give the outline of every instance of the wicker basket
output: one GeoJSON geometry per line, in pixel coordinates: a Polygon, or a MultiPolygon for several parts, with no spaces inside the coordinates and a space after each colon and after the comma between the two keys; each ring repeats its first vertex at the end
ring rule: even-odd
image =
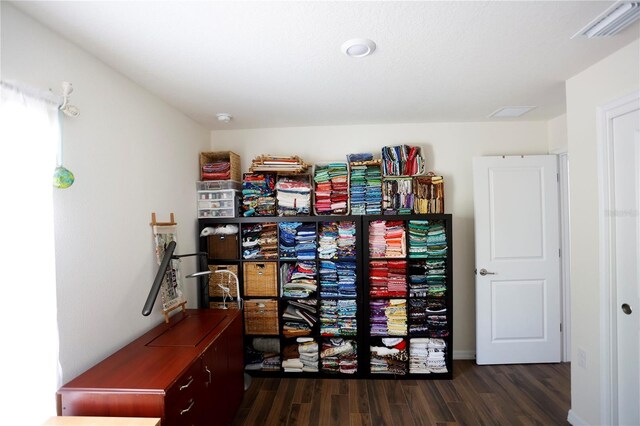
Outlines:
{"type": "Polygon", "coordinates": [[[434,213],[445,213],[444,180],[442,176],[438,176],[430,172],[427,176],[413,177],[413,191],[415,196],[414,207],[414,212],[419,214],[434,213]]]}
{"type": "Polygon", "coordinates": [[[245,330],[245,334],[264,335],[277,335],[279,331],[278,313],[277,300],[267,299],[252,299],[244,301],[244,308],[245,330]]]}
{"type": "Polygon", "coordinates": [[[202,175],[202,166],[206,163],[223,160],[230,162],[230,180],[238,182],[242,182],[240,159],[239,155],[230,151],[222,151],[220,152],[201,152],[199,158],[200,171],[201,181],[205,180],[202,175]]]}
{"type": "Polygon", "coordinates": [[[277,297],[277,264],[274,262],[243,262],[243,268],[244,296],[266,296],[277,297]]]}
{"type": "MultiPolygon", "coordinates": [[[[228,274],[218,273],[209,275],[209,297],[218,297],[222,298],[224,296],[222,289],[217,285],[219,284],[229,287],[231,296],[235,298],[237,294],[235,282],[228,274]]],[[[222,271],[227,270],[238,276],[238,265],[209,265],[209,269],[212,271],[222,271]]]]}

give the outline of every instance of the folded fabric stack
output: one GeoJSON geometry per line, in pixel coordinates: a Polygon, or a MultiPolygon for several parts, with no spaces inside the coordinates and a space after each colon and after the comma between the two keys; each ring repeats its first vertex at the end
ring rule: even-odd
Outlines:
{"type": "Polygon", "coordinates": [[[315,259],[316,253],[316,231],[314,223],[290,222],[282,222],[279,224],[280,234],[279,240],[280,244],[280,257],[289,259],[310,260],[315,259]]]}
{"type": "Polygon", "coordinates": [[[348,171],[346,163],[331,163],[324,166],[316,166],[314,175],[315,187],[315,205],[316,213],[320,215],[339,214],[348,214],[349,187],[348,180],[348,171]]]}
{"type": "Polygon", "coordinates": [[[202,166],[202,180],[230,180],[230,161],[217,160],[216,161],[204,163],[202,166]]]}
{"type": "Polygon", "coordinates": [[[376,299],[370,301],[370,307],[371,313],[370,317],[371,329],[371,335],[375,336],[398,335],[406,335],[407,329],[407,312],[405,299],[376,299]]]}
{"type": "Polygon", "coordinates": [[[429,222],[425,220],[410,220],[408,224],[409,242],[409,257],[414,258],[427,258],[427,235],[429,228],[429,222]]]}
{"type": "Polygon", "coordinates": [[[427,297],[428,304],[427,308],[429,312],[437,313],[443,311],[445,306],[444,299],[446,292],[446,265],[444,259],[439,259],[429,259],[418,261],[411,261],[409,264],[409,271],[410,297],[427,297]],[[432,300],[437,298],[437,304],[432,300]]]}
{"type": "Polygon", "coordinates": [[[322,342],[322,348],[320,354],[321,366],[322,372],[333,373],[353,374],[357,372],[357,346],[355,340],[348,340],[341,338],[325,338],[322,342]]]}
{"type": "Polygon", "coordinates": [[[282,315],[283,321],[283,335],[286,337],[291,337],[306,336],[311,334],[312,328],[317,321],[316,313],[315,302],[311,305],[294,301],[288,301],[282,315]]]}
{"type": "Polygon", "coordinates": [[[322,300],[320,310],[320,331],[323,336],[355,336],[357,333],[357,322],[356,317],[357,309],[356,300],[322,300]]]}
{"type": "Polygon", "coordinates": [[[442,339],[434,338],[430,338],[427,344],[428,357],[427,358],[427,367],[431,373],[447,373],[448,371],[446,365],[445,355],[446,353],[446,342],[442,339]]]}
{"type": "Polygon", "coordinates": [[[317,291],[317,283],[316,276],[317,270],[315,261],[299,261],[294,263],[283,262],[280,267],[281,287],[281,293],[283,297],[302,298],[308,298],[317,291]]]}
{"type": "Polygon", "coordinates": [[[426,310],[427,304],[426,300],[422,299],[409,299],[409,335],[425,334],[428,332],[427,315],[426,310]]]}
{"type": "Polygon", "coordinates": [[[428,330],[430,337],[437,338],[448,337],[449,335],[447,316],[445,315],[427,315],[427,324],[428,330]]]}
{"type": "Polygon", "coordinates": [[[366,214],[371,215],[381,214],[382,194],[382,175],[379,163],[374,165],[367,165],[365,176],[366,182],[366,191],[365,195],[366,205],[366,214]]]}
{"type": "Polygon", "coordinates": [[[369,239],[370,257],[374,258],[385,257],[404,257],[406,254],[406,233],[403,221],[391,221],[377,220],[370,222],[369,230],[369,239]]]}
{"type": "Polygon", "coordinates": [[[428,346],[429,338],[411,338],[409,342],[410,349],[409,368],[409,372],[413,374],[429,374],[430,372],[428,365],[428,346]]]}
{"type": "Polygon", "coordinates": [[[338,258],[343,259],[355,259],[356,253],[356,231],[355,222],[351,221],[342,221],[338,223],[338,237],[337,241],[338,253],[338,258]]]}
{"type": "Polygon", "coordinates": [[[412,178],[386,178],[382,180],[382,209],[385,214],[411,214],[414,206],[414,199],[412,178]]]}
{"type": "Polygon", "coordinates": [[[403,375],[407,374],[407,364],[408,356],[406,344],[406,340],[402,338],[382,338],[380,345],[370,345],[371,358],[370,365],[371,373],[378,374],[388,374],[403,375]]]}
{"type": "Polygon", "coordinates": [[[283,352],[284,362],[283,360],[282,366],[285,372],[319,372],[318,363],[319,357],[318,352],[319,348],[317,343],[312,337],[300,337],[296,339],[296,343],[286,346],[283,352]]]}
{"type": "Polygon", "coordinates": [[[276,214],[275,183],[275,175],[266,173],[245,173],[242,186],[243,204],[243,216],[273,216],[276,214]]]}
{"type": "Polygon", "coordinates": [[[406,284],[406,270],[407,264],[406,260],[387,261],[374,260],[369,262],[370,291],[370,295],[376,297],[401,297],[406,296],[407,289],[406,284]]]}
{"type": "Polygon", "coordinates": [[[427,257],[433,257],[442,258],[447,256],[447,244],[445,228],[442,223],[432,223],[429,227],[427,234],[427,257]]]}
{"type": "Polygon", "coordinates": [[[280,354],[280,342],[279,338],[256,338],[253,339],[252,343],[246,347],[245,354],[245,370],[279,371],[281,365],[280,354]]]}
{"type": "Polygon", "coordinates": [[[319,231],[318,254],[319,259],[334,259],[338,257],[338,240],[339,234],[337,222],[321,222],[319,231]]]}
{"type": "Polygon", "coordinates": [[[338,298],[345,297],[356,297],[356,265],[354,261],[334,261],[324,260],[320,262],[320,269],[319,273],[320,277],[321,297],[334,297],[338,298]]]}
{"type": "Polygon", "coordinates": [[[385,257],[386,249],[386,242],[385,238],[386,232],[386,221],[382,220],[376,220],[369,223],[369,242],[370,258],[378,258],[385,257]]]}
{"type": "Polygon", "coordinates": [[[414,177],[414,192],[415,196],[414,205],[414,212],[419,214],[436,213],[444,213],[444,181],[442,176],[437,176],[434,172],[429,172],[427,176],[414,177]]]}
{"type": "Polygon", "coordinates": [[[367,166],[363,164],[361,165],[350,163],[350,212],[354,215],[366,215],[366,191],[367,187],[366,174],[367,166]]]}
{"type": "Polygon", "coordinates": [[[303,178],[297,177],[291,177],[283,176],[279,177],[275,186],[277,202],[277,212],[279,216],[287,216],[310,215],[311,191],[311,186],[308,179],[308,175],[302,175],[303,178]]]}
{"type": "Polygon", "coordinates": [[[248,224],[242,228],[242,246],[244,259],[273,259],[277,258],[277,227],[276,223],[259,223],[257,224],[248,224]]]}
{"type": "Polygon", "coordinates": [[[386,245],[386,249],[384,257],[390,258],[395,257],[405,257],[406,253],[406,234],[403,221],[386,221],[385,239],[386,245]]]}

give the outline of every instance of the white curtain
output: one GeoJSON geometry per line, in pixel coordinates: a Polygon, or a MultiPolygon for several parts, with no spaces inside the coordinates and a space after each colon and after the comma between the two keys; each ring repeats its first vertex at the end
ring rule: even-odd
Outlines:
{"type": "Polygon", "coordinates": [[[46,95],[2,81],[0,109],[0,142],[2,146],[2,160],[0,166],[1,195],[4,207],[0,207],[1,228],[0,257],[2,264],[2,303],[0,309],[2,356],[0,363],[0,376],[3,382],[0,387],[1,425],[41,425],[48,417],[56,415],[56,391],[61,384],[59,363],[54,238],[53,193],[52,177],[56,162],[56,156],[59,139],[59,126],[56,103],[46,95]]]}

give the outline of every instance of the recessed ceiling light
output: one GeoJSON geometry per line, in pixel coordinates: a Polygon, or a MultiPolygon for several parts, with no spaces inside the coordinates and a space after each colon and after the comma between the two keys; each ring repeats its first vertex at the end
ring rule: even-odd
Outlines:
{"type": "Polygon", "coordinates": [[[489,115],[489,117],[497,117],[501,118],[510,117],[519,117],[537,107],[533,106],[509,106],[500,108],[489,115]]]}
{"type": "Polygon", "coordinates": [[[232,120],[233,117],[228,113],[217,113],[216,116],[219,122],[228,123],[232,120]]]}
{"type": "Polygon", "coordinates": [[[371,40],[358,38],[360,39],[352,39],[347,41],[342,44],[341,48],[342,52],[348,56],[353,57],[364,57],[369,55],[373,53],[376,48],[376,44],[371,40]]]}

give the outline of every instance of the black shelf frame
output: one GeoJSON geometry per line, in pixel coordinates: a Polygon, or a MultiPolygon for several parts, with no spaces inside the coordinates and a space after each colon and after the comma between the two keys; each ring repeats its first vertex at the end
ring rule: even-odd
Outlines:
{"type": "MultiPolygon", "coordinates": [[[[452,214],[410,214],[384,215],[319,215],[297,216],[262,216],[223,218],[206,218],[198,219],[198,236],[205,227],[220,225],[236,225],[238,229],[238,245],[235,259],[208,259],[208,265],[237,265],[240,293],[244,299],[244,286],[243,263],[248,262],[277,262],[277,296],[250,296],[246,298],[265,299],[276,299],[278,303],[279,334],[266,335],[244,334],[245,347],[255,337],[270,337],[279,338],[282,351],[287,340],[293,341],[296,337],[285,337],[282,333],[282,314],[286,306],[286,300],[296,299],[281,296],[280,291],[281,284],[280,269],[282,263],[294,263],[297,259],[279,258],[279,226],[277,226],[277,258],[264,259],[258,258],[242,259],[242,231],[244,226],[263,223],[299,222],[316,224],[316,244],[319,240],[320,223],[325,222],[334,222],[349,221],[355,223],[356,233],[356,259],[325,259],[335,261],[351,261],[356,263],[356,297],[320,297],[321,288],[319,276],[320,262],[317,251],[315,258],[318,286],[316,293],[318,322],[313,327],[311,337],[315,337],[321,351],[323,339],[331,337],[320,335],[320,309],[322,300],[356,300],[357,309],[356,318],[358,331],[356,336],[332,336],[356,341],[358,370],[353,374],[323,372],[319,361],[319,372],[284,372],[283,368],[277,371],[245,370],[250,376],[261,377],[306,378],[329,378],[348,379],[352,378],[381,379],[451,379],[453,374],[453,259],[452,214]],[[392,337],[404,337],[407,341],[407,350],[409,350],[409,339],[413,337],[429,337],[421,335],[409,335],[409,270],[407,266],[407,297],[369,297],[369,261],[374,259],[369,257],[369,223],[378,220],[399,220],[404,222],[407,236],[407,256],[400,258],[374,258],[378,260],[406,260],[408,265],[412,260],[425,260],[425,258],[410,258],[409,254],[408,221],[413,220],[441,221],[445,226],[448,250],[446,260],[446,301],[449,336],[442,339],[447,343],[446,360],[448,373],[410,374],[402,375],[370,373],[370,352],[369,348],[371,339],[383,336],[370,336],[370,299],[407,299],[407,336],[389,336],[392,337]]],[[[222,301],[208,296],[208,282],[199,288],[197,305],[201,308],[209,308],[209,302],[222,301]]],[[[207,237],[198,237],[198,247],[200,251],[207,252],[207,237]]]]}

